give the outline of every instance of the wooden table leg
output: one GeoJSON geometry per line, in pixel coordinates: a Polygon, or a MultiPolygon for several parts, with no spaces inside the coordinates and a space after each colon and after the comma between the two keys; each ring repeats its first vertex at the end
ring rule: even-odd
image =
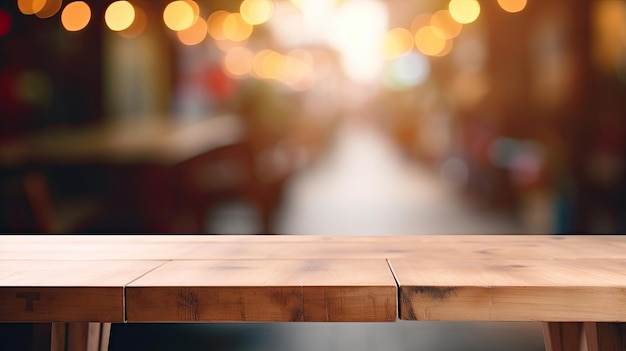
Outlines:
{"type": "Polygon", "coordinates": [[[587,338],[588,351],[626,351],[626,323],[611,323],[589,322],[584,324],[585,333],[587,338]]]}
{"type": "Polygon", "coordinates": [[[582,339],[583,323],[575,322],[543,322],[543,332],[546,349],[546,351],[580,351],[586,349],[585,346],[584,340],[582,339]]]}
{"type": "Polygon", "coordinates": [[[46,350],[57,351],[107,351],[110,337],[111,323],[103,323],[73,322],[71,323],[57,322],[46,324],[37,324],[33,325],[33,350],[40,351],[46,350]]]}
{"type": "Polygon", "coordinates": [[[60,322],[56,322],[51,324],[51,340],[50,351],[64,351],[66,342],[67,330],[67,323],[60,322]]]}

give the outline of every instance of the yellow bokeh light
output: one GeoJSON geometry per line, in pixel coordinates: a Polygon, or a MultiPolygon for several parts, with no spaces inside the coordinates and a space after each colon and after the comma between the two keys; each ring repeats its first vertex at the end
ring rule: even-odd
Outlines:
{"type": "Polygon", "coordinates": [[[208,30],[209,35],[216,40],[225,40],[227,39],[224,33],[224,23],[226,19],[230,14],[229,12],[223,10],[219,10],[212,13],[207,20],[208,30]]]}
{"type": "Polygon", "coordinates": [[[200,8],[197,2],[192,0],[183,0],[186,2],[190,5],[193,11],[194,20],[194,24],[200,15],[200,8]]]}
{"type": "Polygon", "coordinates": [[[274,9],[273,2],[266,0],[244,0],[240,6],[240,12],[242,17],[244,21],[252,25],[258,25],[267,22],[271,17],[273,13],[274,9]]]}
{"type": "Polygon", "coordinates": [[[445,41],[445,45],[443,49],[438,53],[431,56],[439,57],[443,57],[447,55],[452,51],[453,47],[453,41],[448,39],[446,40],[445,41]]]}
{"type": "Polygon", "coordinates": [[[464,24],[472,23],[477,19],[480,14],[480,4],[475,0],[450,0],[448,7],[448,9],[452,18],[459,23],[464,24]]]}
{"type": "Polygon", "coordinates": [[[198,20],[190,27],[184,30],[177,32],[178,39],[185,45],[191,46],[196,45],[202,42],[206,38],[207,34],[207,23],[203,18],[198,18],[198,20]]]}
{"type": "Polygon", "coordinates": [[[236,42],[240,42],[245,40],[249,38],[253,30],[253,26],[243,20],[241,14],[237,13],[231,13],[224,19],[223,26],[223,30],[224,36],[228,39],[236,42]]]}
{"type": "Polygon", "coordinates": [[[116,31],[121,31],[126,29],[130,27],[133,22],[135,18],[135,10],[133,6],[130,2],[126,1],[115,1],[108,6],[105,12],[105,23],[111,30],[116,31]]]}
{"type": "Polygon", "coordinates": [[[62,5],[62,0],[47,0],[41,10],[35,13],[36,16],[40,18],[48,18],[54,16],[60,9],[62,5]]]}
{"type": "Polygon", "coordinates": [[[414,45],[414,40],[413,36],[410,31],[404,28],[394,28],[386,33],[383,42],[383,55],[385,59],[390,60],[394,59],[406,54],[412,50],[414,45]]]}
{"type": "Polygon", "coordinates": [[[266,49],[256,54],[253,60],[253,72],[257,77],[267,79],[280,79],[284,72],[285,64],[285,58],[280,54],[272,50],[266,49]]]}
{"type": "Polygon", "coordinates": [[[35,14],[43,9],[46,3],[46,0],[18,0],[17,2],[18,8],[22,13],[26,15],[30,15],[35,14]]]}
{"type": "Polygon", "coordinates": [[[193,25],[197,18],[195,14],[196,13],[194,7],[190,5],[189,1],[182,0],[178,0],[169,3],[166,7],[163,13],[163,18],[164,22],[168,28],[174,31],[180,31],[188,28],[193,25]]]}
{"type": "Polygon", "coordinates": [[[119,32],[120,35],[125,38],[134,38],[138,36],[143,33],[147,25],[147,16],[144,10],[136,4],[133,5],[135,13],[135,17],[131,25],[126,29],[119,32]]]}
{"type": "Polygon", "coordinates": [[[513,13],[522,12],[520,11],[524,10],[527,4],[527,0],[497,0],[498,3],[502,9],[508,12],[513,13]]]}
{"type": "Polygon", "coordinates": [[[418,50],[425,55],[434,56],[440,55],[445,49],[447,40],[445,36],[441,30],[436,27],[432,26],[426,26],[419,29],[415,35],[415,44],[418,50]]]}
{"type": "Polygon", "coordinates": [[[442,31],[446,38],[451,39],[457,37],[460,33],[462,29],[463,25],[453,19],[449,11],[447,10],[440,10],[433,14],[430,20],[430,25],[434,26],[438,28],[442,31]]]}
{"type": "Polygon", "coordinates": [[[224,67],[226,72],[232,75],[239,77],[243,76],[248,75],[252,72],[252,66],[254,55],[250,50],[246,48],[241,46],[237,46],[229,50],[226,54],[224,58],[224,67]]]}
{"type": "Polygon", "coordinates": [[[85,28],[89,22],[91,18],[91,10],[88,4],[82,1],[76,1],[70,3],[66,5],[62,12],[61,16],[61,20],[62,24],[66,30],[71,31],[79,31],[85,28]]]}

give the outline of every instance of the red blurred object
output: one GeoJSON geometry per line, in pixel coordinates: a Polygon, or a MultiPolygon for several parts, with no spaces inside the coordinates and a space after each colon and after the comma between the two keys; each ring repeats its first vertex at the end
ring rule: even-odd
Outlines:
{"type": "Polygon", "coordinates": [[[236,85],[234,81],[224,73],[224,72],[219,66],[215,66],[208,69],[206,75],[206,82],[208,89],[217,101],[223,101],[227,100],[233,96],[236,92],[236,85]]]}
{"type": "Polygon", "coordinates": [[[2,9],[0,9],[0,36],[7,34],[11,27],[12,23],[12,18],[8,12],[2,9]]]}

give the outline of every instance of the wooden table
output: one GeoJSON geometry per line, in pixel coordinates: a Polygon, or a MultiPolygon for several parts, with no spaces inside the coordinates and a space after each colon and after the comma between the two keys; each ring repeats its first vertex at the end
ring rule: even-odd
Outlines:
{"type": "Polygon", "coordinates": [[[64,322],[75,328],[91,321],[90,327],[83,327],[81,343],[93,342],[93,349],[106,345],[107,336],[87,337],[86,330],[101,330],[98,323],[258,321],[271,322],[339,322],[350,321],[373,322],[405,320],[470,321],[543,321],[547,350],[579,350],[583,344],[590,350],[626,350],[626,268],[626,236],[401,236],[369,237],[337,236],[137,236],[119,235],[115,236],[0,236],[0,320],[6,322],[53,322],[52,347],[60,345],[64,322]]]}

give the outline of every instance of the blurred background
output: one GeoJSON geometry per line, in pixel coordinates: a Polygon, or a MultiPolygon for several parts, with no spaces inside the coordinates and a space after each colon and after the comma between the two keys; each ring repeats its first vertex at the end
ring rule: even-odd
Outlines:
{"type": "MultiPolygon", "coordinates": [[[[9,0],[0,2],[0,232],[55,233],[161,233],[359,235],[486,234],[613,234],[626,233],[626,2],[619,0],[551,1],[523,0],[141,0],[125,1],[9,0]]],[[[415,329],[415,324],[398,323],[391,325],[295,325],[189,326],[176,334],[212,349],[276,349],[273,339],[296,350],[304,337],[311,349],[350,349],[350,344],[369,349],[474,350],[488,350],[488,343],[524,350],[543,349],[539,324],[428,324],[415,329]],[[400,340],[393,347],[379,340],[400,340]],[[444,337],[452,330],[459,339],[444,337]]],[[[155,326],[126,326],[114,331],[111,348],[157,340],[155,326]]],[[[151,349],[168,349],[163,339],[151,349]]]]}
{"type": "Polygon", "coordinates": [[[4,232],[170,232],[317,234],[358,233],[389,234],[499,232],[526,234],[571,233],[622,233],[626,231],[625,157],[626,9],[625,1],[560,1],[490,0],[486,1],[322,0],[103,1],[13,0],[0,4],[0,159],[2,202],[0,226],[4,232]],[[352,225],[373,216],[390,226],[352,225]],[[480,226],[463,216],[470,212],[480,226]]]}

